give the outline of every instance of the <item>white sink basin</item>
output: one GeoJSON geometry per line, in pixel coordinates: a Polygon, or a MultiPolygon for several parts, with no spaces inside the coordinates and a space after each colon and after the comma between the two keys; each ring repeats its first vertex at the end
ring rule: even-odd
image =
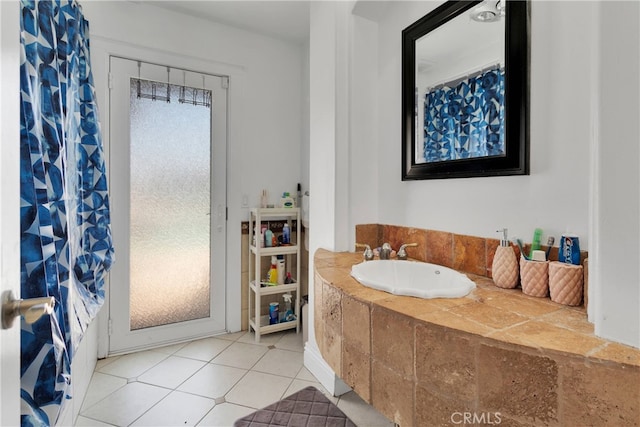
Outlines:
{"type": "Polygon", "coordinates": [[[362,284],[368,287],[398,295],[414,296],[427,299],[432,298],[456,298],[465,296],[475,287],[475,283],[465,275],[449,268],[433,264],[420,262],[392,260],[373,260],[354,265],[351,270],[351,275],[362,284]]]}

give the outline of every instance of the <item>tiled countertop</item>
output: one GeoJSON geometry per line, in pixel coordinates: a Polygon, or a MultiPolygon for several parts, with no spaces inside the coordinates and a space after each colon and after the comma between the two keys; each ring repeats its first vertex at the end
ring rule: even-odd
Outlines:
{"type": "Polygon", "coordinates": [[[570,307],[555,303],[548,298],[539,298],[527,296],[518,289],[504,289],[494,286],[492,280],[485,277],[467,274],[478,286],[467,297],[446,299],[424,299],[395,295],[365,287],[349,275],[352,265],[362,262],[362,255],[358,253],[341,252],[337,253],[321,249],[315,253],[315,271],[323,280],[362,302],[371,303],[419,320],[508,343],[525,346],[547,352],[581,356],[595,361],[619,363],[640,367],[640,350],[595,336],[592,324],[587,321],[586,313],[583,307],[570,307]]]}

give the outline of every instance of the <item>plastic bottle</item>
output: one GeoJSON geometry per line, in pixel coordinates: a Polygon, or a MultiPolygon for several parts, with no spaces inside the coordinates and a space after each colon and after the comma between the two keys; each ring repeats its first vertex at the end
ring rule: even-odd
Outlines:
{"type": "Polygon", "coordinates": [[[279,323],[279,303],[277,302],[273,302],[269,304],[269,324],[275,324],[279,323]]]}
{"type": "Polygon", "coordinates": [[[273,245],[273,232],[269,229],[267,229],[264,234],[264,246],[267,247],[272,247],[273,245]]]}
{"type": "Polygon", "coordinates": [[[295,203],[294,198],[290,197],[290,193],[286,192],[284,192],[282,197],[280,201],[280,207],[283,208],[293,208],[295,207],[295,203]]]}
{"type": "Polygon", "coordinates": [[[284,284],[285,276],[285,263],[284,256],[282,255],[278,255],[277,258],[277,273],[278,275],[277,280],[278,284],[284,284]]]}
{"type": "Polygon", "coordinates": [[[282,242],[284,244],[290,244],[290,229],[288,223],[285,223],[283,227],[282,242]]]}
{"type": "Polygon", "coordinates": [[[271,265],[270,269],[268,273],[268,281],[271,286],[279,284],[278,283],[278,275],[277,264],[277,260],[276,256],[272,256],[271,259],[271,265]]]}
{"type": "Polygon", "coordinates": [[[503,232],[503,238],[500,242],[500,246],[497,247],[492,264],[492,277],[495,285],[501,288],[514,288],[518,285],[519,265],[515,253],[507,237],[507,228],[497,231],[499,232],[503,232]]]}
{"type": "Polygon", "coordinates": [[[293,314],[292,307],[292,295],[289,293],[283,295],[283,300],[284,298],[286,310],[284,316],[284,321],[291,321],[295,320],[295,315],[293,314]]]}
{"type": "Polygon", "coordinates": [[[284,284],[292,284],[293,282],[293,278],[292,280],[291,274],[292,273],[288,272],[286,273],[286,277],[284,281],[284,284]]]}

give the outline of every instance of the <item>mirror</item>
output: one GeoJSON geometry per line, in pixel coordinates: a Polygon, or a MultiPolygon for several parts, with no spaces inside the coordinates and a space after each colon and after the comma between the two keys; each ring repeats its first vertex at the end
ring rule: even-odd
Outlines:
{"type": "Polygon", "coordinates": [[[529,86],[529,14],[527,1],[486,0],[482,1],[448,1],[405,29],[402,34],[402,180],[455,178],[529,174],[528,90],[529,86]]]}

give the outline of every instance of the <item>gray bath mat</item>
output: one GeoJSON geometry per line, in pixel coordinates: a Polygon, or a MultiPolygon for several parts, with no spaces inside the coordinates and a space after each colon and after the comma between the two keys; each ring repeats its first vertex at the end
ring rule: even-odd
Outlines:
{"type": "Polygon", "coordinates": [[[309,386],[277,402],[235,421],[234,427],[272,427],[279,426],[302,427],[357,427],[354,423],[334,404],[322,393],[313,386],[309,386]]]}

